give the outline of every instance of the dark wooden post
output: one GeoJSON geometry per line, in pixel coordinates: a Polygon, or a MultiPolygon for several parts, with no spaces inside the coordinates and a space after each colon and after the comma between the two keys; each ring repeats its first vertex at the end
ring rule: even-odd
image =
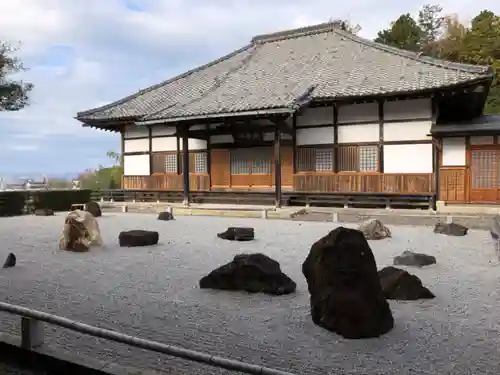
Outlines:
{"type": "MultiPolygon", "coordinates": [[[[378,106],[379,128],[379,134],[378,151],[379,167],[379,171],[380,173],[384,173],[384,101],[382,100],[378,102],[378,106]]],[[[382,185],[381,189],[383,193],[384,187],[382,185]]]]}
{"type": "Polygon", "coordinates": [[[176,132],[176,155],[177,173],[179,176],[182,172],[181,164],[180,147],[180,129],[181,128],[177,127],[176,132]]]}
{"type": "MultiPolygon", "coordinates": [[[[149,167],[150,165],[149,172],[150,172],[149,175],[152,176],[153,174],[154,169],[153,168],[153,159],[152,140],[152,128],[150,124],[148,127],[149,152],[149,167]]],[[[151,178],[150,181],[151,185],[152,183],[151,178]]]]}
{"type": "Polygon", "coordinates": [[[280,123],[282,120],[276,124],[275,132],[274,145],[275,167],[275,206],[279,209],[281,206],[281,162],[280,158],[281,138],[281,132],[280,123]]]}
{"type": "Polygon", "coordinates": [[[205,129],[206,133],[206,143],[207,141],[206,153],[207,169],[209,184],[208,188],[211,190],[212,183],[211,174],[212,173],[211,166],[211,151],[210,130],[210,124],[207,124],[205,129]]]}
{"type": "Polygon", "coordinates": [[[183,187],[184,197],[183,204],[187,207],[189,204],[189,189],[190,191],[189,182],[189,148],[188,141],[189,141],[187,129],[182,132],[182,139],[183,173],[183,187]]]}
{"type": "Polygon", "coordinates": [[[338,114],[339,112],[337,103],[333,103],[333,139],[334,144],[333,155],[333,172],[338,174],[339,170],[339,156],[338,135],[338,114]]]}
{"type": "Polygon", "coordinates": [[[293,173],[294,177],[297,172],[298,168],[298,164],[297,145],[297,141],[296,137],[297,129],[297,122],[296,113],[294,113],[292,119],[292,146],[293,160],[293,173]]]}
{"type": "MultiPolygon", "coordinates": [[[[436,202],[440,200],[440,161],[441,157],[440,156],[440,145],[442,145],[442,141],[433,137],[433,154],[434,184],[433,188],[436,195],[435,196],[434,205],[433,209],[436,210],[436,202]]],[[[432,126],[436,125],[437,121],[438,113],[438,102],[437,104],[438,99],[434,93],[431,100],[432,120],[432,126]]]]}

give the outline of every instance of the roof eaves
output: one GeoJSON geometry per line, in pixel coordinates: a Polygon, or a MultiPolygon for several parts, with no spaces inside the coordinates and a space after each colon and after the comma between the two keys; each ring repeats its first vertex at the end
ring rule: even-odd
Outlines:
{"type": "Polygon", "coordinates": [[[252,47],[254,44],[247,44],[247,45],[230,53],[210,62],[190,70],[160,83],[150,86],[135,93],[127,96],[121,99],[102,106],[87,110],[78,112],[76,117],[83,119],[88,116],[95,113],[113,108],[113,107],[118,106],[147,93],[178,80],[197,72],[210,67],[221,62],[230,58],[252,47]]]}
{"type": "Polygon", "coordinates": [[[181,122],[193,120],[212,119],[218,118],[235,117],[244,117],[251,116],[268,115],[289,114],[293,114],[296,110],[295,108],[283,107],[278,108],[274,108],[254,110],[243,111],[235,112],[223,112],[219,113],[205,114],[185,116],[180,116],[161,119],[147,120],[140,121],[136,121],[135,124],[139,126],[151,125],[176,122],[181,122]]]}

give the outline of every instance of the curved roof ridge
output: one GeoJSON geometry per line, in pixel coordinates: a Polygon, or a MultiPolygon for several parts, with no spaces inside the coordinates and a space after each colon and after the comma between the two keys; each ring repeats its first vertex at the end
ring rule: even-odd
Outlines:
{"type": "Polygon", "coordinates": [[[217,59],[196,67],[192,69],[159,83],[140,90],[121,99],[89,110],[83,111],[77,113],[77,118],[85,116],[101,111],[105,110],[124,103],[130,100],[138,97],[144,94],[152,91],[197,72],[210,67],[230,58],[253,47],[253,44],[247,44],[247,45],[221,57],[217,59]]]}

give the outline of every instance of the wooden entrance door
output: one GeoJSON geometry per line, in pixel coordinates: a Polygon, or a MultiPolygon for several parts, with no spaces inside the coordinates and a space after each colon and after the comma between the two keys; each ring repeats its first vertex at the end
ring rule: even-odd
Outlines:
{"type": "Polygon", "coordinates": [[[470,202],[500,203],[500,148],[497,146],[492,146],[471,146],[470,167],[470,202]]]}

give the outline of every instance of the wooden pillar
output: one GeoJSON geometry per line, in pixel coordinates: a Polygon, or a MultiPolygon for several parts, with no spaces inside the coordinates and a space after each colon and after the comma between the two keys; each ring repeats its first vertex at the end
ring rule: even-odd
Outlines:
{"type": "MultiPolygon", "coordinates": [[[[379,171],[380,173],[384,173],[384,122],[384,101],[382,100],[378,102],[378,106],[379,128],[379,136],[378,151],[379,167],[379,171]]],[[[382,187],[383,191],[384,187],[382,187]]]]}
{"type": "Polygon", "coordinates": [[[188,134],[188,130],[183,131],[182,138],[182,154],[183,164],[182,162],[183,170],[183,189],[184,195],[183,204],[188,207],[189,203],[189,193],[190,189],[189,184],[189,147],[188,140],[189,142],[188,134]]]}
{"type": "Polygon", "coordinates": [[[275,130],[274,145],[275,167],[275,205],[277,208],[281,207],[281,162],[280,158],[281,138],[281,133],[280,124],[277,124],[275,130]]]}
{"type": "Polygon", "coordinates": [[[180,154],[180,133],[179,135],[180,130],[178,126],[176,132],[176,157],[177,163],[176,161],[177,167],[177,173],[178,175],[182,174],[182,170],[181,166],[182,162],[180,154]]]}
{"type": "MultiPolygon", "coordinates": [[[[433,138],[433,164],[434,180],[433,189],[436,195],[436,201],[440,201],[440,161],[441,159],[439,145],[442,145],[442,141],[439,139],[433,138]]],[[[432,127],[437,124],[438,108],[437,103],[438,99],[434,93],[431,100],[432,116],[432,127]]],[[[436,209],[436,207],[433,208],[436,209]]]]}
{"type": "Polygon", "coordinates": [[[121,129],[120,134],[121,132],[121,141],[120,160],[120,165],[122,168],[123,170],[124,166],[124,161],[125,143],[125,136],[126,128],[122,126],[121,129]]]}
{"type": "Polygon", "coordinates": [[[148,127],[149,153],[149,175],[151,176],[153,173],[153,162],[152,143],[152,128],[150,124],[148,127]]]}
{"type": "Polygon", "coordinates": [[[296,117],[296,113],[294,113],[292,119],[292,148],[293,160],[292,158],[293,164],[293,174],[294,176],[297,172],[298,168],[297,161],[298,161],[297,156],[297,140],[296,133],[297,125],[296,121],[297,121],[296,117]]]}
{"type": "Polygon", "coordinates": [[[211,152],[210,131],[210,124],[206,124],[206,140],[207,144],[206,151],[207,169],[208,179],[208,185],[210,191],[212,186],[211,171],[211,152]]]}
{"type": "Polygon", "coordinates": [[[339,158],[338,137],[338,108],[337,103],[334,103],[333,108],[333,140],[334,144],[333,155],[333,172],[338,174],[339,170],[339,158]]]}

